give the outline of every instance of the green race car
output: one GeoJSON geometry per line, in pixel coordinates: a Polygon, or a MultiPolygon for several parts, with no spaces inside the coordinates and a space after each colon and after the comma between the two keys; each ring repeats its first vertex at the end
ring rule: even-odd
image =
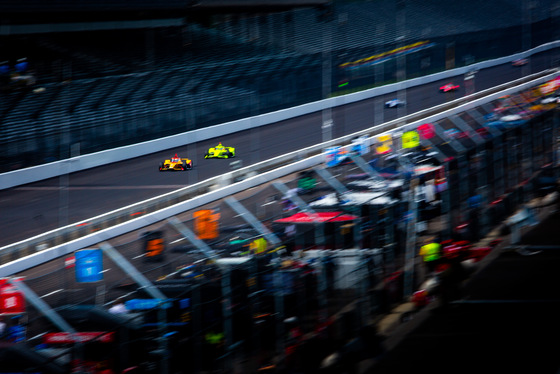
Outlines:
{"type": "Polygon", "coordinates": [[[204,157],[207,158],[231,158],[235,157],[235,148],[233,147],[228,147],[224,146],[220,143],[215,147],[211,147],[205,155],[204,157]]]}

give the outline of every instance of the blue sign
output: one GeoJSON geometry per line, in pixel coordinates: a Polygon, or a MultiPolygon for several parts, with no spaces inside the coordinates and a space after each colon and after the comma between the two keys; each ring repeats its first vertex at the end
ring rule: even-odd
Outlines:
{"type": "Polygon", "coordinates": [[[168,301],[163,301],[159,299],[132,299],[125,302],[125,305],[128,310],[149,310],[160,307],[164,309],[169,309],[172,305],[172,303],[168,301]]]}
{"type": "Polygon", "coordinates": [[[19,72],[25,72],[27,70],[28,66],[28,62],[24,61],[22,62],[20,62],[15,65],[15,69],[19,72]]]}
{"type": "Polygon", "coordinates": [[[24,326],[18,324],[18,325],[11,326],[8,330],[8,340],[16,343],[20,342],[25,341],[25,339],[26,331],[24,326]]]}
{"type": "Polygon", "coordinates": [[[103,258],[101,249],[86,249],[75,252],[75,269],[76,281],[81,283],[102,281],[103,277],[103,258]]]}

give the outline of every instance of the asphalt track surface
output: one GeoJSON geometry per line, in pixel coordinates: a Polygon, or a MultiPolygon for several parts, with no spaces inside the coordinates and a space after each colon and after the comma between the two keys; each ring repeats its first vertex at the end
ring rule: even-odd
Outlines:
{"type": "Polygon", "coordinates": [[[523,238],[521,244],[528,246],[522,251],[505,248],[481,271],[473,276],[466,285],[463,298],[444,308],[436,308],[419,313],[418,318],[423,320],[416,327],[410,329],[395,347],[364,373],[378,374],[419,372],[424,373],[543,373],[557,374],[560,369],[559,343],[560,327],[560,294],[557,268],[560,264],[560,240],[555,232],[560,224],[560,214],[558,211],[550,216],[523,238]]]}
{"type": "MultiPolygon", "coordinates": [[[[255,129],[244,131],[164,151],[51,179],[0,191],[0,246],[6,245],[137,202],[169,192],[221,174],[228,171],[230,160],[216,159],[203,159],[208,148],[220,142],[227,146],[236,147],[236,159],[241,160],[245,166],[318,143],[322,141],[322,112],[317,112],[255,129]],[[183,172],[158,172],[158,163],[176,153],[194,160],[194,170],[183,172]]],[[[464,96],[465,88],[462,75],[450,80],[440,81],[412,88],[397,94],[390,94],[335,108],[332,112],[334,123],[332,136],[337,137],[357,131],[464,96]],[[391,109],[384,108],[383,103],[396,97],[406,99],[407,107],[391,109]],[[437,88],[451,81],[461,85],[459,91],[443,94],[437,88]]],[[[558,52],[546,52],[532,57],[529,65],[520,68],[507,64],[478,71],[474,84],[477,92],[528,74],[549,68],[558,52]]]]}

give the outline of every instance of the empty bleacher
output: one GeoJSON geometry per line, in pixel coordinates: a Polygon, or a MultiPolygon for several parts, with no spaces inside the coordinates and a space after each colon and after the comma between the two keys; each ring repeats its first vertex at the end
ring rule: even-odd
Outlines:
{"type": "MultiPolygon", "coordinates": [[[[21,142],[28,137],[50,135],[53,140],[48,154],[44,152],[31,162],[37,164],[63,155],[56,147],[63,142],[57,134],[67,132],[70,144],[81,143],[81,152],[89,152],[115,146],[114,139],[107,141],[106,135],[122,131],[119,142],[145,140],[299,104],[322,98],[323,59],[332,58],[333,78],[339,73],[336,68],[339,63],[363,58],[411,41],[439,38],[517,26],[528,20],[535,21],[548,17],[544,8],[531,8],[530,19],[524,15],[524,2],[500,0],[492,3],[476,0],[470,2],[406,1],[403,8],[397,8],[397,2],[387,0],[365,1],[336,1],[332,18],[324,19],[315,8],[303,8],[265,15],[238,14],[213,16],[208,26],[191,22],[180,28],[170,28],[54,34],[0,39],[0,46],[18,46],[18,55],[27,50],[31,66],[38,79],[39,92],[28,90],[0,92],[0,143],[21,142]],[[258,102],[258,108],[249,108],[249,102],[258,102]]],[[[26,147],[10,146],[12,157],[23,149],[32,150],[34,141],[28,140],[26,147]]],[[[1,171],[10,170],[10,156],[1,171]]],[[[18,56],[0,56],[0,60],[13,59],[18,56]]]]}

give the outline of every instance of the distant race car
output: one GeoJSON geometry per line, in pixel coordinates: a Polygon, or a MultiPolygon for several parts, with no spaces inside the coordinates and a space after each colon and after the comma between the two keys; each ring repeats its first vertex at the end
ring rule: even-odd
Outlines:
{"type": "Polygon", "coordinates": [[[547,97],[543,99],[542,99],[540,103],[544,105],[545,104],[555,104],[560,103],[560,97],[552,96],[548,97],[547,97]]]}
{"type": "Polygon", "coordinates": [[[439,90],[441,92],[450,92],[458,90],[460,86],[458,85],[454,85],[453,83],[449,83],[445,85],[440,87],[439,90]]]}
{"type": "Polygon", "coordinates": [[[488,117],[487,121],[485,126],[493,128],[496,128],[500,130],[504,130],[521,125],[527,122],[530,118],[524,112],[520,112],[515,114],[507,114],[496,118],[497,116],[488,117]]]}
{"type": "Polygon", "coordinates": [[[395,108],[406,105],[406,102],[402,100],[396,98],[385,102],[385,107],[388,108],[395,108]]]}
{"type": "Polygon", "coordinates": [[[179,171],[189,170],[193,169],[193,163],[191,159],[185,158],[180,158],[176,153],[175,156],[160,163],[159,166],[159,171],[170,171],[168,170],[179,171]]]}
{"type": "Polygon", "coordinates": [[[513,62],[512,63],[512,66],[523,66],[527,64],[528,64],[528,59],[522,58],[511,61],[513,62]]]}
{"type": "Polygon", "coordinates": [[[447,138],[456,139],[467,138],[469,137],[468,133],[467,133],[463,131],[459,131],[459,130],[455,128],[451,128],[451,129],[444,130],[444,133],[447,138]]]}
{"type": "Polygon", "coordinates": [[[224,146],[220,143],[215,147],[211,147],[205,155],[204,157],[207,158],[231,158],[235,157],[235,148],[233,147],[228,147],[224,146]]]}

